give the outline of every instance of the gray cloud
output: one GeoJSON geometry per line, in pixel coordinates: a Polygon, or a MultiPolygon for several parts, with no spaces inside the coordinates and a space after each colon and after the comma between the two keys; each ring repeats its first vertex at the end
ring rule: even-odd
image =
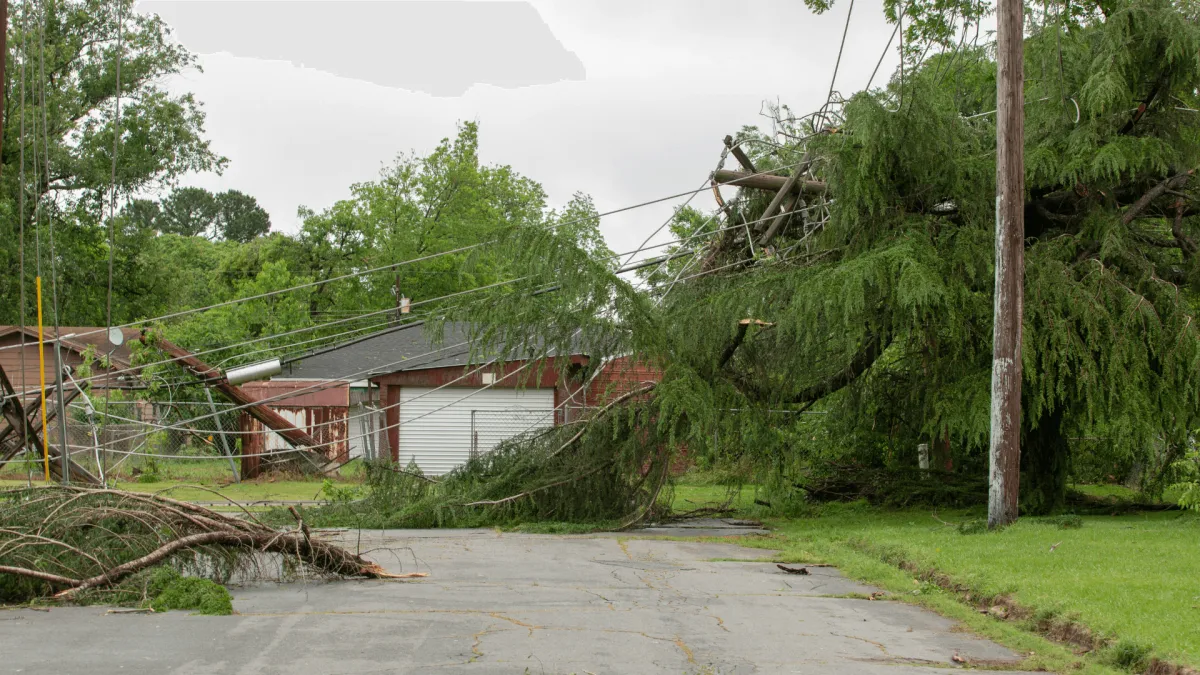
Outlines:
{"type": "Polygon", "coordinates": [[[276,2],[260,0],[243,0],[236,2],[193,2],[173,0],[149,0],[139,4],[139,11],[157,13],[175,29],[177,40],[194,52],[290,62],[338,76],[445,97],[460,96],[477,83],[509,88],[585,79],[583,61],[559,42],[536,10],[528,2],[443,2],[420,0],[399,2],[331,1],[276,2]]]}
{"type": "MultiPolygon", "coordinates": [[[[587,78],[519,88],[479,85],[456,97],[444,97],[317,70],[314,65],[216,52],[199,55],[204,72],[189,71],[167,80],[172,91],[194,93],[208,112],[206,127],[214,149],[232,160],[224,175],[197,174],[183,182],[214,190],[237,189],[253,194],[271,214],[274,228],[291,233],[301,227],[295,211],[300,204],[319,210],[349,196],[350,184],[370,179],[399,152],[429,153],[441,137],[453,135],[457,119],[481,122],[480,160],[509,166],[544,185],[552,205],[563,206],[577,190],[591,194],[602,212],[698,187],[723,150],[721,139],[744,125],[766,123],[758,114],[763,99],[779,100],[804,113],[820,107],[828,90],[849,4],[842,0],[833,11],[816,17],[798,0],[655,0],[530,0],[547,29],[586,66],[587,78]]],[[[848,95],[865,85],[894,28],[883,21],[880,0],[858,0],[835,88],[848,95]]],[[[600,229],[615,251],[636,248],[685,198],[603,217],[600,229]]],[[[224,2],[189,3],[188,13],[172,15],[181,37],[194,32],[188,23],[225,15],[224,2]]],[[[896,66],[894,44],[875,83],[882,83],[896,66]]],[[[305,34],[324,34],[325,18],[309,17],[305,34]]],[[[144,0],[138,10],[149,11],[184,3],[144,0]]],[[[692,203],[707,210],[715,207],[711,193],[703,192],[692,203]]],[[[456,49],[448,43],[423,58],[432,59],[456,49]]],[[[444,2],[487,10],[491,2],[444,2]]],[[[321,1],[332,12],[347,3],[321,1]]],[[[276,6],[305,4],[282,0],[276,6]]]]}

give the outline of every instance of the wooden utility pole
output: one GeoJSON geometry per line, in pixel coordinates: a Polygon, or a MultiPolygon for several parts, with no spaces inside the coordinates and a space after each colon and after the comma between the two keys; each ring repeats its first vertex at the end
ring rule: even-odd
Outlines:
{"type": "MultiPolygon", "coordinates": [[[[5,72],[7,56],[8,1],[9,0],[0,0],[0,15],[4,20],[4,24],[3,29],[0,33],[0,116],[3,116],[4,106],[4,94],[5,72]]],[[[4,122],[8,120],[0,119],[0,157],[2,157],[2,147],[4,122]]]]}
{"type": "Polygon", "coordinates": [[[1023,91],[1023,0],[999,0],[997,8],[997,178],[994,330],[991,410],[990,467],[988,527],[997,528],[1013,523],[1018,516],[1022,373],[1021,350],[1023,314],[1024,240],[1023,91]]]}

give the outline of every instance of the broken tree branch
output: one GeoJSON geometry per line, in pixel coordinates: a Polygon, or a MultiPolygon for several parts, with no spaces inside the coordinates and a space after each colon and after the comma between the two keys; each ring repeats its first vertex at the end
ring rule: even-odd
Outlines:
{"type": "Polygon", "coordinates": [[[745,170],[750,173],[757,173],[755,166],[739,145],[735,145],[732,136],[728,135],[723,139],[726,146],[745,170]]]}
{"type": "Polygon", "coordinates": [[[1186,184],[1190,177],[1196,172],[1194,168],[1180,173],[1161,182],[1150,189],[1144,195],[1131,205],[1121,217],[1121,224],[1127,226],[1156,199],[1164,194],[1167,190],[1181,187],[1186,184]]]}
{"type": "Polygon", "coordinates": [[[1175,213],[1172,222],[1172,233],[1175,240],[1177,242],[1185,260],[1189,259],[1197,252],[1198,248],[1196,242],[1186,235],[1183,229],[1184,201],[1181,199],[1176,201],[1175,206],[1175,213]]]}
{"type": "Polygon", "coordinates": [[[54,598],[68,599],[88,590],[116,585],[133,575],[157,565],[194,561],[239,559],[253,568],[255,557],[262,553],[277,554],[302,563],[301,568],[327,575],[384,578],[410,578],[424,574],[392,575],[378,565],[334,544],[316,538],[293,507],[299,525],[292,531],[279,531],[265,525],[160,496],[80,488],[48,487],[20,492],[20,498],[0,502],[0,521],[7,523],[0,531],[0,574],[10,574],[46,582],[49,587],[35,586],[31,598],[55,588],[54,598]],[[87,533],[97,528],[111,535],[99,540],[87,533]]]}
{"type": "MultiPolygon", "coordinates": [[[[602,416],[618,405],[634,397],[648,392],[654,389],[658,383],[649,383],[638,389],[628,392],[617,397],[611,401],[592,415],[589,421],[594,420],[602,416]]],[[[589,426],[585,425],[580,430],[561,446],[546,458],[551,459],[559,454],[576,442],[584,435],[589,426]]]]}

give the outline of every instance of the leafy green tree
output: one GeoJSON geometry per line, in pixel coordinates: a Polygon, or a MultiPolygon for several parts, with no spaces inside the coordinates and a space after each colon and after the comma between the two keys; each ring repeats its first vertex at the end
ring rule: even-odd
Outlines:
{"type": "Polygon", "coordinates": [[[216,197],[206,189],[194,187],[183,187],[174,190],[160,202],[160,213],[154,222],[161,231],[186,236],[213,236],[220,207],[216,197]]]}
{"type": "MultiPolygon", "coordinates": [[[[296,234],[268,233],[241,241],[227,234],[224,242],[176,235],[160,235],[146,249],[146,256],[155,256],[155,288],[172,288],[173,310],[245,297],[243,289],[271,270],[275,281],[263,282],[275,290],[284,268],[292,281],[305,280],[319,283],[294,295],[304,300],[305,320],[290,314],[286,329],[312,328],[290,340],[312,343],[346,338],[347,332],[375,330],[394,320],[399,295],[420,303],[413,317],[429,315],[461,303],[460,297],[442,302],[436,299],[523,276],[523,269],[491,245],[509,231],[528,227],[555,234],[613,267],[614,261],[598,231],[599,219],[591,199],[578,193],[561,212],[548,209],[541,185],[506,166],[486,166],[478,160],[478,126],[463,123],[454,138],[443,139],[428,155],[402,154],[375,179],[352,185],[349,197],[321,211],[300,208],[301,229],[296,234]],[[390,263],[405,263],[396,267],[367,273],[390,263]]],[[[268,336],[283,325],[249,321],[249,332],[234,323],[251,318],[219,308],[193,316],[168,328],[168,334],[187,345],[222,345],[268,336]]],[[[248,354],[247,358],[263,358],[262,348],[287,352],[286,340],[266,340],[224,353],[221,358],[248,354]]],[[[147,301],[147,306],[159,307],[163,304],[147,301]]],[[[230,192],[215,196],[218,203],[230,192]]]]}
{"type": "Polygon", "coordinates": [[[146,199],[133,199],[125,204],[121,212],[121,221],[123,230],[130,233],[135,232],[151,232],[159,229],[158,221],[161,215],[161,208],[158,202],[146,199]]]}
{"type": "MultiPolygon", "coordinates": [[[[19,280],[31,289],[40,238],[42,267],[47,287],[56,288],[61,301],[60,320],[65,323],[104,324],[103,290],[107,277],[107,237],[103,223],[107,193],[112,186],[112,157],[115,128],[116,67],[118,52],[118,14],[122,25],[120,145],[115,184],[119,195],[133,195],[169,186],[189,171],[220,171],[227,161],[213,152],[203,134],[204,113],[191,94],[171,94],[163,84],[168,77],[195,67],[194,57],[170,38],[170,30],[158,17],[134,11],[134,0],[14,0],[10,5],[8,47],[0,204],[7,236],[0,237],[0,266],[18,270],[19,193],[25,191],[26,279],[16,274],[0,275],[0,322],[13,323],[19,319],[19,280]],[[59,279],[50,280],[49,235],[53,227],[59,279]],[[25,147],[25,186],[19,184],[21,147],[25,147]]],[[[137,275],[134,257],[116,261],[127,274],[137,275]]],[[[119,241],[117,258],[128,258],[128,249],[119,241]]],[[[26,313],[31,316],[33,299],[28,292],[26,313]]],[[[127,321],[133,315],[123,314],[114,318],[127,321]]]]}
{"type": "Polygon", "coordinates": [[[217,212],[216,225],[221,238],[228,241],[247,242],[268,232],[271,225],[269,215],[258,203],[254,197],[235,190],[229,190],[216,195],[217,212]]]}

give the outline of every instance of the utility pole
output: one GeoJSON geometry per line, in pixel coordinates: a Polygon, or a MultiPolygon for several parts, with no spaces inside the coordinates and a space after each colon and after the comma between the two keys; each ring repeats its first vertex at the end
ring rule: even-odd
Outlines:
{"type": "MultiPolygon", "coordinates": [[[[0,16],[4,21],[3,29],[0,33],[0,83],[5,82],[5,74],[7,50],[8,8],[8,0],[0,0],[0,16]]],[[[4,87],[0,86],[0,116],[5,109],[3,91],[4,87]]],[[[3,122],[7,120],[0,119],[0,152],[2,152],[3,128],[3,122]]]]}
{"type": "Polygon", "coordinates": [[[996,232],[993,363],[991,387],[991,426],[988,527],[993,529],[1014,523],[1018,514],[1022,373],[1021,350],[1023,314],[1024,241],[1023,86],[1023,0],[997,0],[997,175],[996,232]]]}

